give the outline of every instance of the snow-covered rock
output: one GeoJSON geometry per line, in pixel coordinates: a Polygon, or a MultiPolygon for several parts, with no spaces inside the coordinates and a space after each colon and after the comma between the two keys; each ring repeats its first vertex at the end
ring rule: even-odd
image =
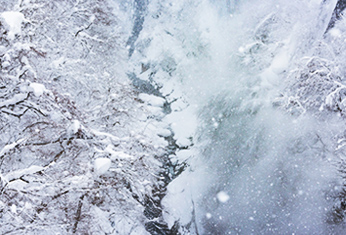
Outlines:
{"type": "Polygon", "coordinates": [[[146,93],[143,93],[139,94],[138,98],[145,102],[145,103],[149,103],[147,104],[157,107],[163,107],[164,103],[165,103],[165,99],[162,98],[154,95],[144,94],[146,93]]]}

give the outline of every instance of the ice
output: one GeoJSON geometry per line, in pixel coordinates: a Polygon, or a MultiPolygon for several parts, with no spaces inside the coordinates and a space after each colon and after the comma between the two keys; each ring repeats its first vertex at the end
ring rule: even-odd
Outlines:
{"type": "Polygon", "coordinates": [[[8,34],[9,39],[13,40],[14,39],[16,35],[21,34],[21,29],[22,23],[25,19],[23,14],[21,12],[11,11],[7,11],[9,12],[5,12],[1,13],[0,17],[4,20],[5,25],[7,26],[8,34]]]}
{"type": "Polygon", "coordinates": [[[230,198],[228,194],[226,192],[222,191],[220,191],[217,195],[217,199],[222,203],[226,203],[230,198]]]}
{"type": "Polygon", "coordinates": [[[111,160],[108,158],[97,158],[96,160],[95,158],[94,165],[94,169],[96,173],[96,174],[101,175],[106,173],[109,169],[111,165],[111,160]]]}

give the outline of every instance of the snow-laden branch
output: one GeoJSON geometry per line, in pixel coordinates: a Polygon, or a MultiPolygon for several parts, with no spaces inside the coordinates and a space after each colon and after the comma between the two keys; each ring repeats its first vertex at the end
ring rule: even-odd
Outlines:
{"type": "Polygon", "coordinates": [[[15,105],[21,103],[28,98],[28,94],[22,93],[14,95],[12,98],[11,98],[7,100],[0,102],[0,109],[6,107],[10,106],[11,105],[15,105]]]}
{"type": "Polygon", "coordinates": [[[14,171],[11,172],[5,175],[4,174],[4,179],[5,179],[9,182],[20,178],[26,175],[29,175],[34,174],[43,170],[44,170],[44,167],[35,165],[33,165],[27,168],[14,171]]]}
{"type": "Polygon", "coordinates": [[[7,145],[3,147],[3,148],[0,152],[0,157],[1,157],[8,153],[12,150],[16,148],[19,145],[27,139],[25,138],[23,138],[13,143],[7,145]]]}

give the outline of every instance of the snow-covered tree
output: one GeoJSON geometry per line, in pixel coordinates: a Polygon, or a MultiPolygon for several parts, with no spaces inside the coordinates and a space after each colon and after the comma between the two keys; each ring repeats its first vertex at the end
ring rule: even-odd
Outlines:
{"type": "Polygon", "coordinates": [[[47,1],[34,0],[17,2],[7,1],[1,6],[0,23],[1,42],[0,51],[1,64],[0,85],[0,157],[1,165],[0,212],[1,234],[28,234],[47,233],[110,234],[147,234],[145,226],[151,219],[150,215],[146,217],[144,211],[151,210],[150,202],[161,196],[161,188],[164,183],[161,175],[162,159],[166,153],[165,147],[167,143],[159,134],[169,130],[159,120],[163,110],[161,104],[151,105],[151,99],[138,98],[138,92],[134,90],[126,74],[125,62],[127,58],[126,41],[129,34],[125,31],[129,26],[120,5],[111,1],[47,1]]]}

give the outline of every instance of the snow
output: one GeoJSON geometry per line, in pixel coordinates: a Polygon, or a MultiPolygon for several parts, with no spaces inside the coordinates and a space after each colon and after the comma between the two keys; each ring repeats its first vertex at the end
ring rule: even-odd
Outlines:
{"type": "Polygon", "coordinates": [[[91,212],[94,216],[95,217],[95,221],[92,221],[99,225],[100,231],[98,232],[102,233],[101,232],[105,234],[111,234],[113,229],[110,222],[108,218],[108,214],[107,212],[102,210],[96,206],[94,206],[91,208],[91,212]]]}
{"type": "Polygon", "coordinates": [[[238,50],[240,53],[244,53],[245,52],[245,48],[241,46],[241,47],[238,48],[238,50]]]}
{"type": "Polygon", "coordinates": [[[280,53],[274,58],[270,67],[272,71],[276,73],[277,74],[279,74],[283,72],[288,68],[290,60],[290,56],[287,48],[284,47],[280,53]]]}
{"type": "Polygon", "coordinates": [[[262,84],[260,84],[264,87],[272,87],[278,84],[278,76],[272,69],[268,68],[267,68],[260,74],[261,80],[262,78],[262,84]]]}
{"type": "Polygon", "coordinates": [[[97,158],[96,160],[95,158],[94,164],[94,168],[95,172],[99,175],[105,174],[109,169],[111,165],[111,159],[107,158],[97,158]]]}
{"type": "Polygon", "coordinates": [[[342,35],[342,32],[338,29],[336,28],[332,28],[329,32],[333,37],[338,37],[339,39],[342,35]]]}
{"type": "Polygon", "coordinates": [[[79,131],[80,128],[81,130],[81,125],[80,121],[76,120],[73,120],[67,131],[68,136],[71,136],[75,134],[79,131]]]}
{"type": "Polygon", "coordinates": [[[0,14],[0,16],[4,21],[4,22],[7,27],[8,32],[8,36],[10,40],[14,40],[15,36],[19,34],[21,34],[21,29],[22,23],[25,19],[23,14],[21,12],[11,11],[7,11],[9,12],[4,12],[0,14]]]}
{"type": "Polygon", "coordinates": [[[10,182],[9,182],[7,186],[6,187],[10,189],[13,189],[19,191],[26,189],[24,188],[29,184],[21,180],[15,180],[10,182]]]}
{"type": "Polygon", "coordinates": [[[176,144],[181,148],[185,148],[191,145],[192,143],[190,139],[189,138],[181,137],[179,138],[177,138],[176,144]]]}
{"type": "Polygon", "coordinates": [[[42,96],[44,93],[45,92],[47,91],[44,85],[39,83],[30,83],[30,87],[32,92],[33,92],[36,97],[42,96]]]}
{"type": "Polygon", "coordinates": [[[5,107],[11,105],[15,105],[15,104],[24,100],[27,98],[27,94],[20,93],[15,95],[11,98],[4,101],[0,102],[0,108],[3,107],[5,107]]]}
{"type": "Polygon", "coordinates": [[[113,145],[109,145],[105,148],[104,152],[108,153],[110,154],[110,158],[113,160],[119,159],[126,160],[135,160],[135,157],[125,153],[122,151],[115,151],[113,147],[113,145]]]}
{"type": "MultiPolygon", "coordinates": [[[[164,115],[162,107],[158,106],[154,106],[150,105],[145,108],[150,112],[151,116],[150,114],[149,118],[150,120],[150,117],[162,118],[164,115]]],[[[146,118],[147,120],[148,118],[148,117],[146,118]]]]}
{"type": "Polygon", "coordinates": [[[14,179],[18,179],[23,176],[26,175],[28,175],[36,173],[45,169],[44,167],[35,165],[31,165],[31,166],[27,168],[14,171],[11,172],[5,175],[4,178],[8,181],[10,181],[14,179]]]}
{"type": "Polygon", "coordinates": [[[184,162],[189,158],[192,156],[193,156],[193,150],[185,149],[183,149],[176,152],[176,158],[178,161],[179,162],[184,162]]]}
{"type": "Polygon", "coordinates": [[[58,68],[64,66],[62,65],[66,62],[66,58],[65,57],[61,57],[57,59],[52,62],[51,64],[54,68],[58,68]]]}
{"type": "Polygon", "coordinates": [[[92,128],[91,133],[92,133],[97,136],[102,136],[110,138],[111,140],[117,143],[120,141],[120,138],[116,136],[109,133],[100,131],[93,129],[92,128]]]}
{"type": "Polygon", "coordinates": [[[177,143],[178,146],[182,147],[186,147],[190,145],[191,145],[191,137],[193,137],[197,128],[197,120],[195,115],[195,111],[191,106],[181,111],[173,112],[165,117],[165,122],[170,123],[171,123],[171,128],[174,134],[174,139],[176,139],[177,143]]]}
{"type": "Polygon", "coordinates": [[[164,103],[165,103],[165,99],[162,98],[157,96],[147,94],[143,93],[142,93],[140,94],[139,94],[138,98],[145,102],[146,103],[153,106],[158,107],[163,107],[164,103]]]}
{"type": "Polygon", "coordinates": [[[212,214],[210,213],[206,213],[206,218],[208,219],[212,218],[212,214]]]}
{"type": "Polygon", "coordinates": [[[122,42],[126,42],[128,35],[122,28],[130,28],[132,23],[119,18],[119,14],[117,1],[78,1],[71,5],[60,1],[54,2],[54,12],[50,11],[52,2],[35,0],[21,1],[17,4],[9,0],[5,0],[0,16],[0,33],[4,39],[0,49],[1,62],[0,101],[1,124],[0,131],[1,174],[2,195],[11,195],[0,202],[4,214],[0,228],[0,234],[20,231],[24,234],[40,234],[46,232],[54,234],[65,234],[73,231],[75,225],[77,233],[138,234],[148,234],[145,228],[146,218],[143,212],[145,208],[144,199],[152,197],[153,191],[160,187],[161,158],[165,153],[167,142],[161,136],[171,135],[168,124],[161,125],[158,115],[162,117],[165,98],[141,95],[143,102],[138,98],[137,92],[129,83],[126,73],[128,62],[127,53],[122,42]],[[75,33],[87,26],[86,21],[98,21],[75,38],[75,33]],[[20,14],[3,14],[2,11],[21,9],[25,17],[20,14]],[[100,14],[109,16],[106,23],[99,19],[100,14]],[[84,134],[87,138],[75,139],[76,134],[84,134]],[[14,203],[18,208],[11,215],[11,207],[14,203]],[[137,194],[141,201],[135,199],[133,193],[137,194]],[[75,217],[81,212],[80,221],[75,217]],[[32,207],[23,206],[28,202],[32,207]],[[55,91],[47,90],[48,86],[55,91]],[[22,114],[19,118],[14,114],[22,114]],[[56,224],[57,218],[61,223],[56,224]]]}
{"type": "Polygon", "coordinates": [[[217,199],[222,203],[226,203],[230,198],[228,194],[226,192],[222,191],[220,191],[217,195],[217,199]]]}
{"type": "MultiPolygon", "coordinates": [[[[171,226],[172,221],[180,219],[181,223],[191,224],[191,217],[187,218],[191,207],[189,200],[194,200],[196,208],[196,222],[201,234],[216,233],[224,234],[239,226],[244,234],[253,232],[268,233],[260,230],[265,220],[265,211],[280,212],[282,208],[274,208],[273,201],[279,199],[283,192],[295,205],[287,206],[287,210],[298,215],[302,211],[314,210],[302,224],[310,226],[312,233],[319,230],[312,226],[311,220],[318,221],[321,217],[321,211],[315,210],[302,200],[295,198],[280,185],[275,184],[275,180],[267,180],[268,175],[276,174],[277,168],[282,164],[287,183],[296,188],[296,175],[301,175],[308,178],[298,178],[307,189],[311,178],[305,173],[325,168],[318,166],[318,159],[306,160],[311,156],[317,156],[314,152],[286,154],[293,147],[292,141],[308,138],[304,134],[304,126],[309,126],[319,121],[304,113],[310,120],[303,124],[295,131],[291,131],[295,118],[281,119],[281,114],[286,115],[284,106],[273,112],[272,102],[274,97],[291,92],[299,86],[292,85],[303,73],[290,77],[286,75],[300,69],[297,63],[302,55],[312,55],[312,44],[322,39],[322,25],[315,25],[318,13],[305,11],[300,5],[316,4],[320,8],[325,8],[320,5],[321,1],[281,1],[270,1],[240,2],[242,8],[228,20],[227,27],[222,27],[222,16],[219,20],[213,20],[212,9],[201,17],[197,14],[192,14],[193,9],[198,13],[210,10],[198,7],[187,11],[194,16],[192,21],[175,19],[177,31],[168,23],[155,29],[167,26],[167,30],[178,38],[196,44],[204,39],[207,45],[200,54],[196,53],[196,60],[191,59],[191,64],[187,63],[188,59],[179,60],[180,55],[164,49],[160,51],[158,47],[170,46],[171,42],[165,43],[165,39],[160,40],[154,35],[155,42],[148,54],[151,60],[159,64],[165,56],[173,58],[179,65],[167,82],[161,81],[167,99],[178,98],[179,102],[172,102],[172,112],[164,119],[169,124],[179,147],[198,149],[192,154],[179,150],[171,159],[183,161],[188,160],[189,168],[170,183],[164,203],[168,212],[172,217],[165,215],[171,226]],[[165,88],[165,85],[181,79],[188,107],[179,108],[182,101],[179,96],[171,96],[171,92],[182,88],[176,85],[165,88]],[[291,161],[297,161],[305,167],[296,174],[291,161]],[[195,178],[212,179],[209,183],[201,183],[198,187],[194,185],[195,178]],[[215,218],[206,222],[206,218],[211,217],[210,208],[215,208],[215,218]],[[254,207],[263,220],[259,223],[258,216],[253,215],[253,210],[246,210],[254,207]],[[196,171],[203,166],[207,169],[203,172],[187,174],[186,171],[196,171]],[[211,117],[216,117],[220,113],[226,113],[221,118],[217,118],[211,123],[211,117]],[[198,32],[198,36],[192,35],[191,27],[198,32]],[[270,197],[273,191],[279,195],[274,199],[270,197]],[[197,111],[193,111],[193,104],[199,104],[197,111]],[[248,219],[255,221],[254,226],[247,223],[248,219]],[[263,172],[252,178],[252,172],[263,172]],[[214,222],[220,217],[224,222],[214,222]],[[276,4],[280,5],[280,11],[276,10],[276,4]],[[220,34],[215,34],[215,29],[219,29],[220,34]],[[205,59],[203,52],[211,59],[205,59]],[[292,166],[293,171],[285,169],[292,166]],[[303,202],[305,209],[299,207],[303,202]]],[[[327,94],[321,100],[331,105],[337,97],[327,94]]],[[[284,232],[287,227],[281,227],[280,222],[286,221],[284,215],[274,223],[284,232]]],[[[324,204],[318,193],[308,199],[324,204]]],[[[211,2],[217,2],[216,6],[222,8],[220,1],[204,1],[199,6],[211,2]]],[[[304,108],[304,94],[298,93],[300,102],[304,108]]],[[[189,43],[182,43],[181,47],[190,52],[189,43]]],[[[314,128],[306,133],[319,129],[324,133],[323,122],[320,128],[314,128]]],[[[308,234],[309,229],[299,231],[308,234]]],[[[335,54],[341,53],[340,49],[336,49],[335,54]]],[[[340,33],[336,33],[336,38],[341,37],[340,33]]],[[[174,50],[180,49],[175,45],[174,50]]]]}
{"type": "Polygon", "coordinates": [[[10,208],[11,208],[11,212],[14,214],[17,214],[17,206],[14,204],[12,204],[10,208]]]}
{"type": "Polygon", "coordinates": [[[168,129],[159,129],[157,133],[157,135],[163,137],[167,137],[171,136],[172,132],[168,129]]]}
{"type": "Polygon", "coordinates": [[[7,50],[5,46],[0,45],[0,55],[4,55],[5,54],[7,50]]]}
{"type": "Polygon", "coordinates": [[[177,112],[182,111],[188,107],[189,106],[186,100],[181,99],[183,98],[178,98],[178,100],[177,100],[171,104],[171,108],[173,112],[177,112]]]}
{"type": "MultiPolygon", "coordinates": [[[[324,46],[323,26],[316,21],[322,0],[217,1],[213,0],[149,0],[142,32],[136,42],[135,54],[128,60],[125,43],[131,31],[136,11],[124,0],[120,1],[129,8],[125,19],[113,19],[104,4],[108,1],[76,1],[72,10],[64,9],[67,5],[56,1],[57,20],[45,12],[51,6],[44,1],[30,0],[22,2],[24,14],[32,23],[23,25],[24,15],[1,13],[1,23],[8,32],[4,48],[0,46],[3,72],[15,77],[13,85],[4,75],[6,85],[1,86],[0,109],[6,107],[17,112],[29,103],[36,106],[20,118],[10,116],[4,113],[1,118],[4,122],[0,138],[0,154],[3,158],[1,175],[4,181],[12,180],[4,189],[4,195],[12,193],[9,189],[19,191],[12,197],[5,198],[3,220],[11,226],[26,229],[22,232],[30,234],[30,227],[46,229],[57,234],[49,225],[56,224],[56,218],[62,218],[61,230],[67,229],[71,232],[78,204],[82,205],[82,218],[75,233],[145,234],[145,203],[163,184],[162,193],[167,193],[162,202],[163,216],[149,222],[167,222],[171,228],[177,220],[186,233],[197,234],[258,233],[263,234],[279,232],[310,234],[319,233],[333,233],[321,229],[329,213],[336,204],[333,200],[325,202],[326,195],[338,195],[330,190],[337,181],[323,159],[342,158],[344,131],[343,120],[330,118],[345,112],[344,91],[337,88],[318,96],[325,107],[338,105],[334,113],[327,109],[317,113],[312,109],[297,117],[286,112],[285,101],[305,107],[307,95],[298,89],[308,88],[313,101],[315,88],[323,90],[323,81],[317,86],[309,87],[309,81],[303,84],[293,84],[312,70],[299,62],[301,56],[319,56],[308,43],[324,46]],[[136,76],[159,87],[156,91],[158,96],[140,93],[127,83],[123,86],[118,81],[127,79],[126,70],[133,59],[136,76]],[[168,155],[173,165],[168,167],[171,174],[175,164],[184,164],[185,170],[166,186],[161,180],[162,160],[168,155]],[[75,33],[97,19],[97,11],[109,16],[106,24],[95,24],[75,37],[75,33]],[[10,39],[30,41],[38,51],[44,50],[48,55],[41,59],[28,44],[13,44],[10,39]],[[66,135],[71,138],[80,131],[89,138],[66,141],[66,135]],[[177,145],[168,149],[165,137],[172,137],[177,145]],[[36,2],[45,7],[32,16],[30,8],[37,7],[36,2]],[[54,96],[43,95],[47,92],[44,83],[54,88],[54,96]],[[283,101],[273,109],[272,102],[279,95],[283,101]],[[32,202],[32,209],[24,210],[20,203],[32,202]],[[41,207],[47,198],[55,198],[41,212],[41,207]],[[167,101],[172,111],[168,116],[163,111],[167,101]],[[232,19],[225,10],[226,1],[232,9],[232,19]],[[19,37],[22,25],[29,37],[19,37]],[[11,224],[10,215],[21,223],[11,224]],[[122,32],[113,32],[119,27],[123,27],[122,32]],[[99,7],[96,11],[92,8],[93,3],[99,7]],[[66,195],[54,197],[68,190],[66,195]],[[22,65],[16,65],[17,56],[22,65]],[[292,100],[285,99],[290,96],[298,98],[292,100]],[[121,63],[119,71],[114,66],[121,63]],[[17,55],[17,50],[26,52],[17,55]],[[41,113],[54,113],[46,116],[41,113]]],[[[344,36],[339,29],[332,29],[329,34],[333,41],[328,46],[330,60],[342,69],[345,59],[343,55],[344,36]]],[[[119,17],[118,10],[115,6],[114,15],[119,17]]],[[[330,74],[321,80],[333,79],[330,74]]],[[[327,70],[333,72],[336,68],[329,66],[327,70]]]]}
{"type": "MultiPolygon", "coordinates": [[[[26,140],[27,139],[23,138],[19,140],[10,144],[4,146],[0,152],[0,157],[4,155],[9,152],[9,151],[13,149],[18,145],[26,140]]],[[[0,106],[1,108],[1,104],[0,106]]]]}

